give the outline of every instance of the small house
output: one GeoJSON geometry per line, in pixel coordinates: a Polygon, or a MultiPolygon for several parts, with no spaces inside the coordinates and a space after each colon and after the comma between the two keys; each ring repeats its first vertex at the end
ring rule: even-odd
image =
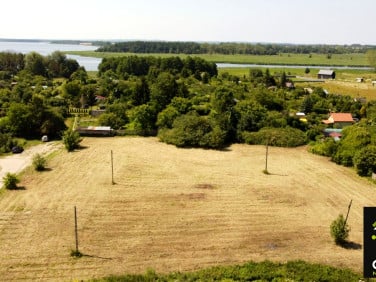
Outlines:
{"type": "Polygon", "coordinates": [[[318,79],[335,79],[335,71],[331,70],[320,70],[318,73],[318,79]]]}
{"type": "Polygon", "coordinates": [[[335,128],[342,128],[345,126],[351,125],[355,123],[354,118],[353,118],[351,113],[331,113],[328,119],[321,121],[325,124],[330,125],[335,128]]]}

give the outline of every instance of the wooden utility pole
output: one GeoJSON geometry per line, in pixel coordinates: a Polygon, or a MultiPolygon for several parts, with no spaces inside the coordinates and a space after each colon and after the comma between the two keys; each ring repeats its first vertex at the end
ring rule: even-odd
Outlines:
{"type": "Polygon", "coordinates": [[[266,148],[265,163],[265,168],[264,172],[267,173],[268,173],[268,152],[269,142],[268,140],[266,144],[266,148]]]}
{"type": "Polygon", "coordinates": [[[77,215],[76,206],[74,206],[74,211],[75,227],[75,238],[76,254],[80,253],[79,252],[78,247],[78,230],[77,219],[77,215]]]}
{"type": "Polygon", "coordinates": [[[352,203],[352,198],[349,204],[347,213],[344,224],[346,227],[346,225],[348,218],[349,213],[352,203]]]}
{"type": "Polygon", "coordinates": [[[112,180],[112,185],[114,185],[115,184],[114,179],[113,164],[113,152],[111,149],[111,166],[112,180]]]}

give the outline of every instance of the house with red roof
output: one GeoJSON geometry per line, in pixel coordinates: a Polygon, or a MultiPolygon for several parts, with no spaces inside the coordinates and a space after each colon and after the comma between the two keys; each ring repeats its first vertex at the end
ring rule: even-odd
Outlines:
{"type": "Polygon", "coordinates": [[[351,113],[331,113],[328,119],[326,120],[322,120],[323,123],[329,125],[334,128],[343,128],[343,127],[351,125],[355,123],[354,118],[353,118],[351,113]]]}

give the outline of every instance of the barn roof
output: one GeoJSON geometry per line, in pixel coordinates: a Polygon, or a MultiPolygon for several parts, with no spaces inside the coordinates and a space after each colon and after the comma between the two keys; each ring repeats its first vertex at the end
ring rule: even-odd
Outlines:
{"type": "Polygon", "coordinates": [[[334,73],[334,71],[332,70],[321,70],[317,73],[320,75],[333,75],[334,73]]]}

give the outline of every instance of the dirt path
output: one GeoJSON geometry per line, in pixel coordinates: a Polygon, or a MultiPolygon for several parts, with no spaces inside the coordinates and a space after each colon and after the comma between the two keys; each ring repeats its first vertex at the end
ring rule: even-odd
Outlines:
{"type": "Polygon", "coordinates": [[[0,158],[0,190],[3,186],[3,178],[8,172],[13,173],[19,173],[24,169],[32,164],[32,159],[35,154],[40,154],[45,155],[61,147],[61,144],[56,142],[49,142],[38,145],[34,146],[25,150],[25,151],[20,154],[16,154],[0,158]]]}

